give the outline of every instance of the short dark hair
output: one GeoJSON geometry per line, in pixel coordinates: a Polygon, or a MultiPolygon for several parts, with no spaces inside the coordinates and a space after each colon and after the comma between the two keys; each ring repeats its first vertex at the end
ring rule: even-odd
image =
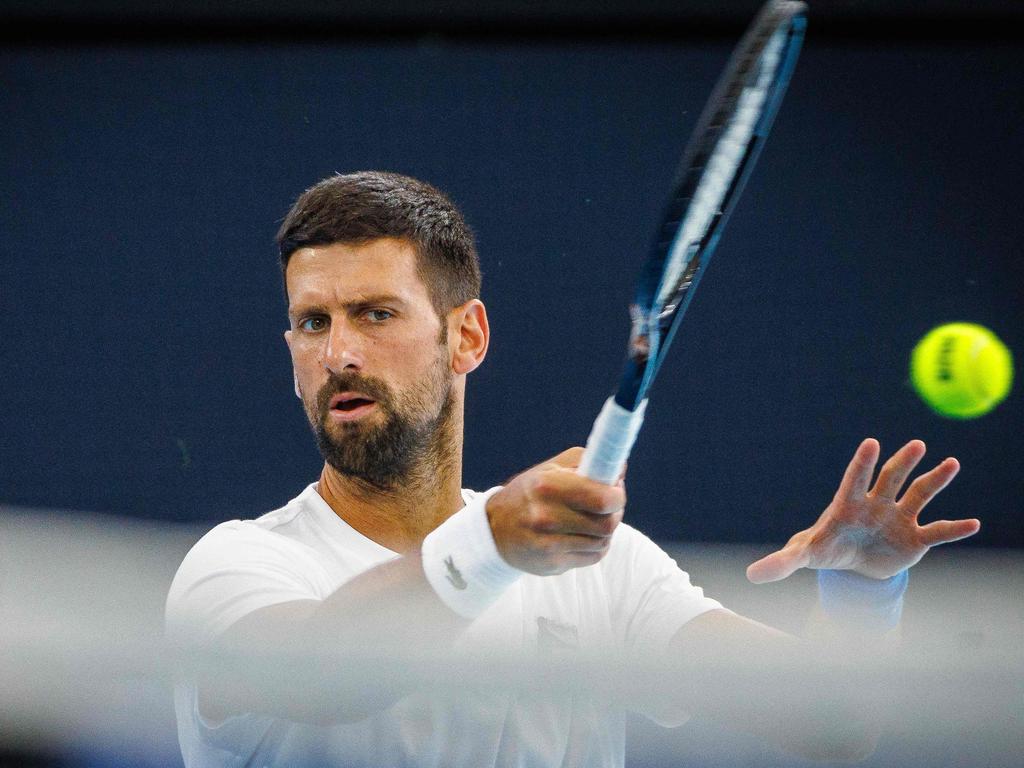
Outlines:
{"type": "Polygon", "coordinates": [[[330,176],[301,194],[285,218],[276,236],[283,277],[293,252],[305,247],[338,243],[360,244],[380,238],[405,239],[412,243],[417,253],[417,271],[427,288],[435,309],[442,318],[452,309],[480,296],[481,274],[473,234],[455,205],[438,189],[417,179],[391,172],[365,171],[330,176]]]}

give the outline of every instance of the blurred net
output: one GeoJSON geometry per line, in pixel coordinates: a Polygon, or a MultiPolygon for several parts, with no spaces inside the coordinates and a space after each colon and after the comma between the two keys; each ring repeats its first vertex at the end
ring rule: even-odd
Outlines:
{"type": "MultiPolygon", "coordinates": [[[[410,642],[367,643],[357,653],[339,654],[326,648],[300,654],[285,649],[221,648],[216,653],[170,645],[163,637],[163,607],[168,586],[181,559],[204,530],[100,515],[8,508],[0,510],[0,765],[4,754],[96,754],[95,765],[172,765],[179,760],[171,699],[172,680],[182,667],[219,669],[258,664],[315,680],[310,696],[348,696],[382,675],[415,682],[439,698],[514,692],[532,697],[588,697],[625,702],[671,695],[682,686],[707,686],[719,692],[728,708],[730,691],[754,684],[777,695],[781,707],[802,691],[825,690],[872,710],[891,726],[868,765],[1018,765],[1024,730],[1024,557],[1017,551],[980,551],[958,546],[935,550],[913,570],[904,613],[902,648],[896,654],[865,652],[847,647],[799,661],[745,653],[716,660],[648,658],[628,661],[596,650],[544,659],[514,656],[489,647],[468,655],[423,646],[412,632],[410,642]]],[[[780,584],[756,587],[745,582],[744,568],[765,550],[738,546],[668,546],[668,550],[697,584],[737,613],[800,635],[816,602],[813,574],[803,572],[780,584]]],[[[627,765],[800,765],[802,761],[698,718],[679,729],[663,730],[640,718],[631,721],[627,765]]]]}

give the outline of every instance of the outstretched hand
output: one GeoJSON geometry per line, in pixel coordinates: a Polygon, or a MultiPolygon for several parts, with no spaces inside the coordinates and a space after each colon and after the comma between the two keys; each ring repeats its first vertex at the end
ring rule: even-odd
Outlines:
{"type": "Polygon", "coordinates": [[[929,471],[917,477],[897,501],[897,495],[925,453],[925,444],[919,440],[912,440],[895,453],[883,466],[873,487],[871,481],[880,451],[879,442],[870,438],[863,441],[853,456],[834,499],[813,526],[794,535],[783,548],[750,565],[747,570],[748,579],[756,584],[784,579],[800,568],[850,570],[877,579],[887,578],[917,563],[931,547],[972,536],[981,528],[977,519],[933,522],[923,526],[918,525],[918,516],[923,509],[957,474],[959,465],[955,458],[947,458],[929,471]]]}

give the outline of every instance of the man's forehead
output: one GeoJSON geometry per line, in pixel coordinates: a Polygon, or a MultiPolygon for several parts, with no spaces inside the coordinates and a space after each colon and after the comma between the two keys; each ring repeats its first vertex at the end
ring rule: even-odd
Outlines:
{"type": "Polygon", "coordinates": [[[306,247],[296,250],[289,261],[285,274],[290,304],[302,302],[325,303],[331,300],[353,301],[360,295],[369,296],[392,294],[411,300],[422,298],[429,300],[428,292],[417,270],[417,255],[414,245],[408,241],[389,238],[383,238],[362,243],[338,243],[327,245],[306,247]]]}

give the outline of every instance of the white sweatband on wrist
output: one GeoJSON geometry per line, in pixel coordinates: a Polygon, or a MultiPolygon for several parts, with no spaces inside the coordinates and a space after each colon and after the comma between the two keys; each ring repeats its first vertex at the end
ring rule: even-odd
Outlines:
{"type": "Polygon", "coordinates": [[[468,504],[427,535],[422,544],[421,553],[424,572],[431,586],[445,604],[464,618],[475,619],[524,573],[507,564],[498,552],[486,513],[486,500],[501,490],[500,486],[479,494],[468,504]]]}

